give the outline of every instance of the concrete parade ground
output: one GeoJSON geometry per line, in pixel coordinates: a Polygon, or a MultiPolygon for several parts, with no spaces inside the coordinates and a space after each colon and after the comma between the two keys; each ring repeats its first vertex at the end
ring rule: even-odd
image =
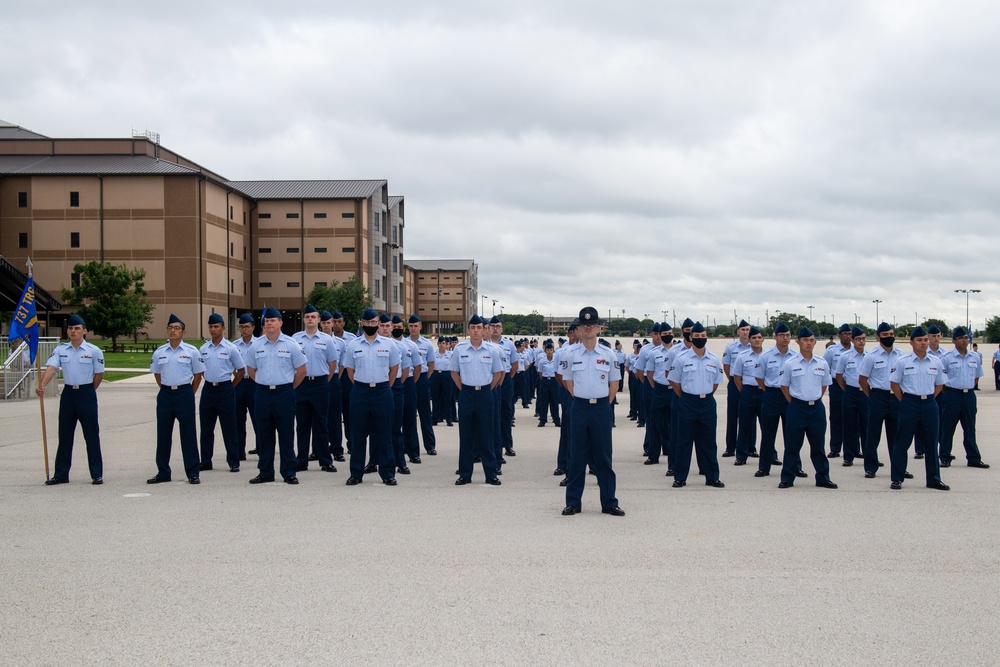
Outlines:
{"type": "MultiPolygon", "coordinates": [[[[595,477],[588,476],[582,514],[563,518],[564,492],[554,474],[558,428],[538,428],[531,409],[516,408],[515,457],[508,457],[500,488],[486,485],[479,465],[472,485],[455,487],[459,428],[436,427],[438,456],[426,456],[391,488],[369,474],[359,486],[346,487],[347,463],[326,474],[313,462],[298,486],[247,483],[257,472],[253,454],[238,473],[229,473],[218,430],[214,470],[202,473],[199,487],[185,483],[176,428],[170,484],[146,485],[154,472],[156,386],[148,376],[101,385],[99,392],[105,485],[90,486],[83,435],[78,430],[69,484],[46,488],[37,400],[0,404],[0,665],[747,665],[1000,665],[1000,399],[988,367],[979,398],[978,441],[990,470],[967,468],[957,433],[954,464],[940,473],[950,492],[925,489],[923,461],[911,460],[903,491],[891,491],[885,442],[879,452],[886,465],[875,479],[864,479],[863,465],[841,468],[841,459],[830,459],[835,491],[815,487],[805,445],[803,467],[810,477],[780,491],[778,472],[755,479],[756,459],[743,468],[721,458],[723,489],[706,488],[694,469],[685,489],[671,489],[665,465],[643,466],[642,431],[627,419],[628,394],[621,397],[613,436],[617,493],[625,518],[601,514],[595,477]]],[[[49,456],[55,459],[58,400],[46,399],[49,456]]],[[[725,436],[725,385],[718,392],[720,454],[725,436]]],[[[717,355],[725,342],[711,341],[717,355]]]]}

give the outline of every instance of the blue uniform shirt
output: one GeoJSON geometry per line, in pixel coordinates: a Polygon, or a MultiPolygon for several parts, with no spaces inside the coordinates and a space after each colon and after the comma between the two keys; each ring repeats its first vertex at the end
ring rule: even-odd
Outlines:
{"type": "Polygon", "coordinates": [[[582,343],[570,346],[560,360],[561,374],[565,381],[573,381],[573,397],[588,399],[607,398],[610,394],[610,383],[621,380],[621,373],[617,358],[613,351],[599,344],[590,352],[582,343]]]}
{"type": "Polygon", "coordinates": [[[763,351],[759,354],[749,348],[736,356],[730,367],[730,373],[731,377],[741,377],[741,381],[745,385],[757,386],[756,377],[756,368],[763,351]]]}
{"type": "Polygon", "coordinates": [[[93,384],[95,374],[104,373],[104,359],[103,352],[97,347],[86,341],[82,341],[77,349],[69,342],[63,343],[57,346],[47,361],[46,366],[62,368],[64,383],[71,386],[93,384]]]}
{"type": "Polygon", "coordinates": [[[253,343],[251,357],[247,366],[255,369],[255,382],[260,385],[269,386],[283,385],[294,382],[295,370],[306,364],[306,359],[298,343],[285,334],[279,334],[278,338],[272,343],[266,335],[258,338],[253,343]]]}
{"type": "Polygon", "coordinates": [[[929,352],[922,361],[912,352],[896,360],[889,376],[890,381],[898,384],[903,393],[924,396],[933,394],[936,386],[945,384],[944,366],[940,359],[929,352]]]}
{"type": "Polygon", "coordinates": [[[324,376],[329,376],[331,372],[330,362],[334,363],[334,370],[339,362],[339,348],[335,346],[330,336],[324,332],[318,331],[310,337],[305,331],[300,331],[293,334],[292,339],[298,344],[306,359],[306,375],[311,377],[324,376]]]}
{"type": "Polygon", "coordinates": [[[344,368],[354,369],[354,382],[364,384],[381,383],[389,381],[389,368],[401,364],[399,349],[390,338],[376,335],[373,341],[369,342],[366,337],[356,337],[346,346],[344,368]]]}
{"type": "MultiPolygon", "coordinates": [[[[414,350],[415,346],[410,345],[406,339],[392,339],[400,354],[400,361],[396,376],[397,380],[401,378],[405,369],[412,369],[414,365],[414,358],[419,359],[419,352],[414,350]]],[[[413,377],[412,370],[408,377],[413,377]]]]}
{"type": "Polygon", "coordinates": [[[549,378],[554,379],[558,365],[558,361],[554,353],[551,361],[545,356],[539,357],[535,364],[538,371],[543,378],[549,378]]]}
{"type": "Polygon", "coordinates": [[[233,345],[238,349],[243,359],[245,365],[248,363],[252,355],[251,350],[253,344],[257,337],[251,337],[250,343],[245,343],[241,337],[240,337],[232,341],[233,345]]]}
{"type": "Polygon", "coordinates": [[[646,371],[653,371],[653,379],[655,383],[669,387],[668,375],[675,350],[678,346],[666,347],[662,345],[651,351],[647,356],[646,371]]]}
{"type": "Polygon", "coordinates": [[[859,354],[853,349],[840,355],[835,375],[842,375],[846,384],[852,387],[860,388],[859,378],[861,369],[867,352],[859,354]]]}
{"type": "Polygon", "coordinates": [[[232,380],[233,373],[237,370],[245,368],[246,364],[240,351],[235,345],[223,338],[217,346],[210,341],[204,342],[199,351],[201,361],[205,366],[205,382],[227,382],[232,380]]]}
{"type": "Polygon", "coordinates": [[[416,340],[410,338],[406,339],[418,348],[420,357],[421,373],[425,375],[428,371],[428,363],[435,361],[435,354],[436,350],[431,342],[422,336],[418,336],[416,340]]]}
{"type": "Polygon", "coordinates": [[[821,399],[823,394],[823,388],[829,386],[832,382],[830,367],[826,360],[815,355],[808,361],[800,354],[793,358],[788,360],[781,370],[779,382],[781,387],[788,387],[790,395],[794,398],[806,401],[817,401],[821,399]]]}
{"type": "Polygon", "coordinates": [[[696,395],[706,395],[714,392],[716,385],[720,384],[724,377],[722,365],[718,357],[706,349],[704,354],[701,358],[692,350],[686,350],[679,352],[674,356],[668,376],[669,381],[680,385],[682,393],[696,395]]]}
{"type": "Polygon", "coordinates": [[[191,383],[194,375],[205,372],[205,367],[201,360],[198,349],[182,340],[175,349],[168,343],[161,346],[153,353],[150,371],[155,374],[159,374],[161,384],[167,386],[177,386],[191,383]]]}
{"type": "Polygon", "coordinates": [[[459,373],[462,385],[477,386],[487,386],[491,384],[493,379],[493,374],[504,370],[498,347],[483,341],[478,349],[473,346],[470,341],[464,341],[455,346],[451,361],[451,370],[459,373]]]}
{"type": "Polygon", "coordinates": [[[867,378],[870,388],[890,391],[890,383],[889,374],[896,361],[904,355],[894,347],[889,353],[886,353],[884,347],[880,345],[875,350],[867,352],[861,366],[859,375],[867,378]]]}
{"type": "Polygon", "coordinates": [[[954,389],[973,389],[977,378],[982,377],[984,373],[980,356],[969,349],[963,357],[955,348],[941,356],[941,360],[947,376],[945,385],[954,389]]]}
{"type": "Polygon", "coordinates": [[[451,364],[452,351],[447,349],[443,353],[439,351],[435,350],[434,356],[435,364],[435,372],[450,372],[451,364]]]}
{"type": "Polygon", "coordinates": [[[754,374],[757,379],[763,379],[765,387],[776,388],[780,387],[780,376],[782,368],[787,361],[800,355],[789,347],[785,354],[781,354],[777,347],[773,347],[761,353],[754,374]]]}
{"type": "Polygon", "coordinates": [[[733,377],[732,366],[738,356],[747,350],[751,349],[751,345],[749,341],[745,344],[741,343],[738,339],[729,343],[724,350],[722,358],[722,362],[724,366],[730,366],[730,377],[733,377]]]}
{"type": "Polygon", "coordinates": [[[853,350],[853,346],[849,344],[846,349],[839,341],[835,344],[827,348],[823,356],[824,359],[827,363],[832,375],[836,375],[839,360],[842,356],[853,350]]]}

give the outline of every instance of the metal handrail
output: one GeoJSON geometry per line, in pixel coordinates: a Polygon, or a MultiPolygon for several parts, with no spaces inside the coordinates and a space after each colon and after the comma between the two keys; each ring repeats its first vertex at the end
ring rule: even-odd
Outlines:
{"type": "MultiPolygon", "coordinates": [[[[26,381],[36,369],[29,361],[27,344],[22,340],[13,353],[4,359],[1,368],[3,380],[3,399],[28,397],[31,383],[26,381]]],[[[44,337],[39,339],[37,357],[44,359],[48,359],[55,347],[60,343],[60,339],[55,337],[44,337]]]]}

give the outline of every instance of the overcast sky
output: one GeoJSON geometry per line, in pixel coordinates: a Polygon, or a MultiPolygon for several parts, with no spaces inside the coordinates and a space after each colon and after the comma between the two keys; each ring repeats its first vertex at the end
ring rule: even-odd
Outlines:
{"type": "Polygon", "coordinates": [[[1000,167],[1000,5],[983,0],[817,1],[728,0],[623,2],[318,2],[278,3],[249,0],[224,8],[221,3],[21,2],[6,8],[0,62],[4,89],[0,118],[50,136],[128,136],[132,128],[158,131],[164,145],[231,179],[388,179],[391,194],[406,196],[406,258],[472,258],[479,263],[479,290],[511,312],[574,314],[585,304],[606,312],[731,321],[734,311],[753,322],[778,309],[842,321],[875,322],[875,298],[882,320],[942,317],[951,326],[965,321],[965,296],[954,289],[982,289],[970,299],[973,323],[1000,313],[998,182],[1000,167]]]}

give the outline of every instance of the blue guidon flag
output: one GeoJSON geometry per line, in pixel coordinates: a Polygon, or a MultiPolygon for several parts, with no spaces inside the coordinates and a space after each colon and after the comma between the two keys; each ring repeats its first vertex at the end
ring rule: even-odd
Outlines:
{"type": "Polygon", "coordinates": [[[15,311],[9,334],[9,342],[13,345],[16,340],[21,339],[28,344],[30,352],[30,362],[34,363],[37,355],[39,332],[35,301],[33,278],[29,276],[15,311]]]}

